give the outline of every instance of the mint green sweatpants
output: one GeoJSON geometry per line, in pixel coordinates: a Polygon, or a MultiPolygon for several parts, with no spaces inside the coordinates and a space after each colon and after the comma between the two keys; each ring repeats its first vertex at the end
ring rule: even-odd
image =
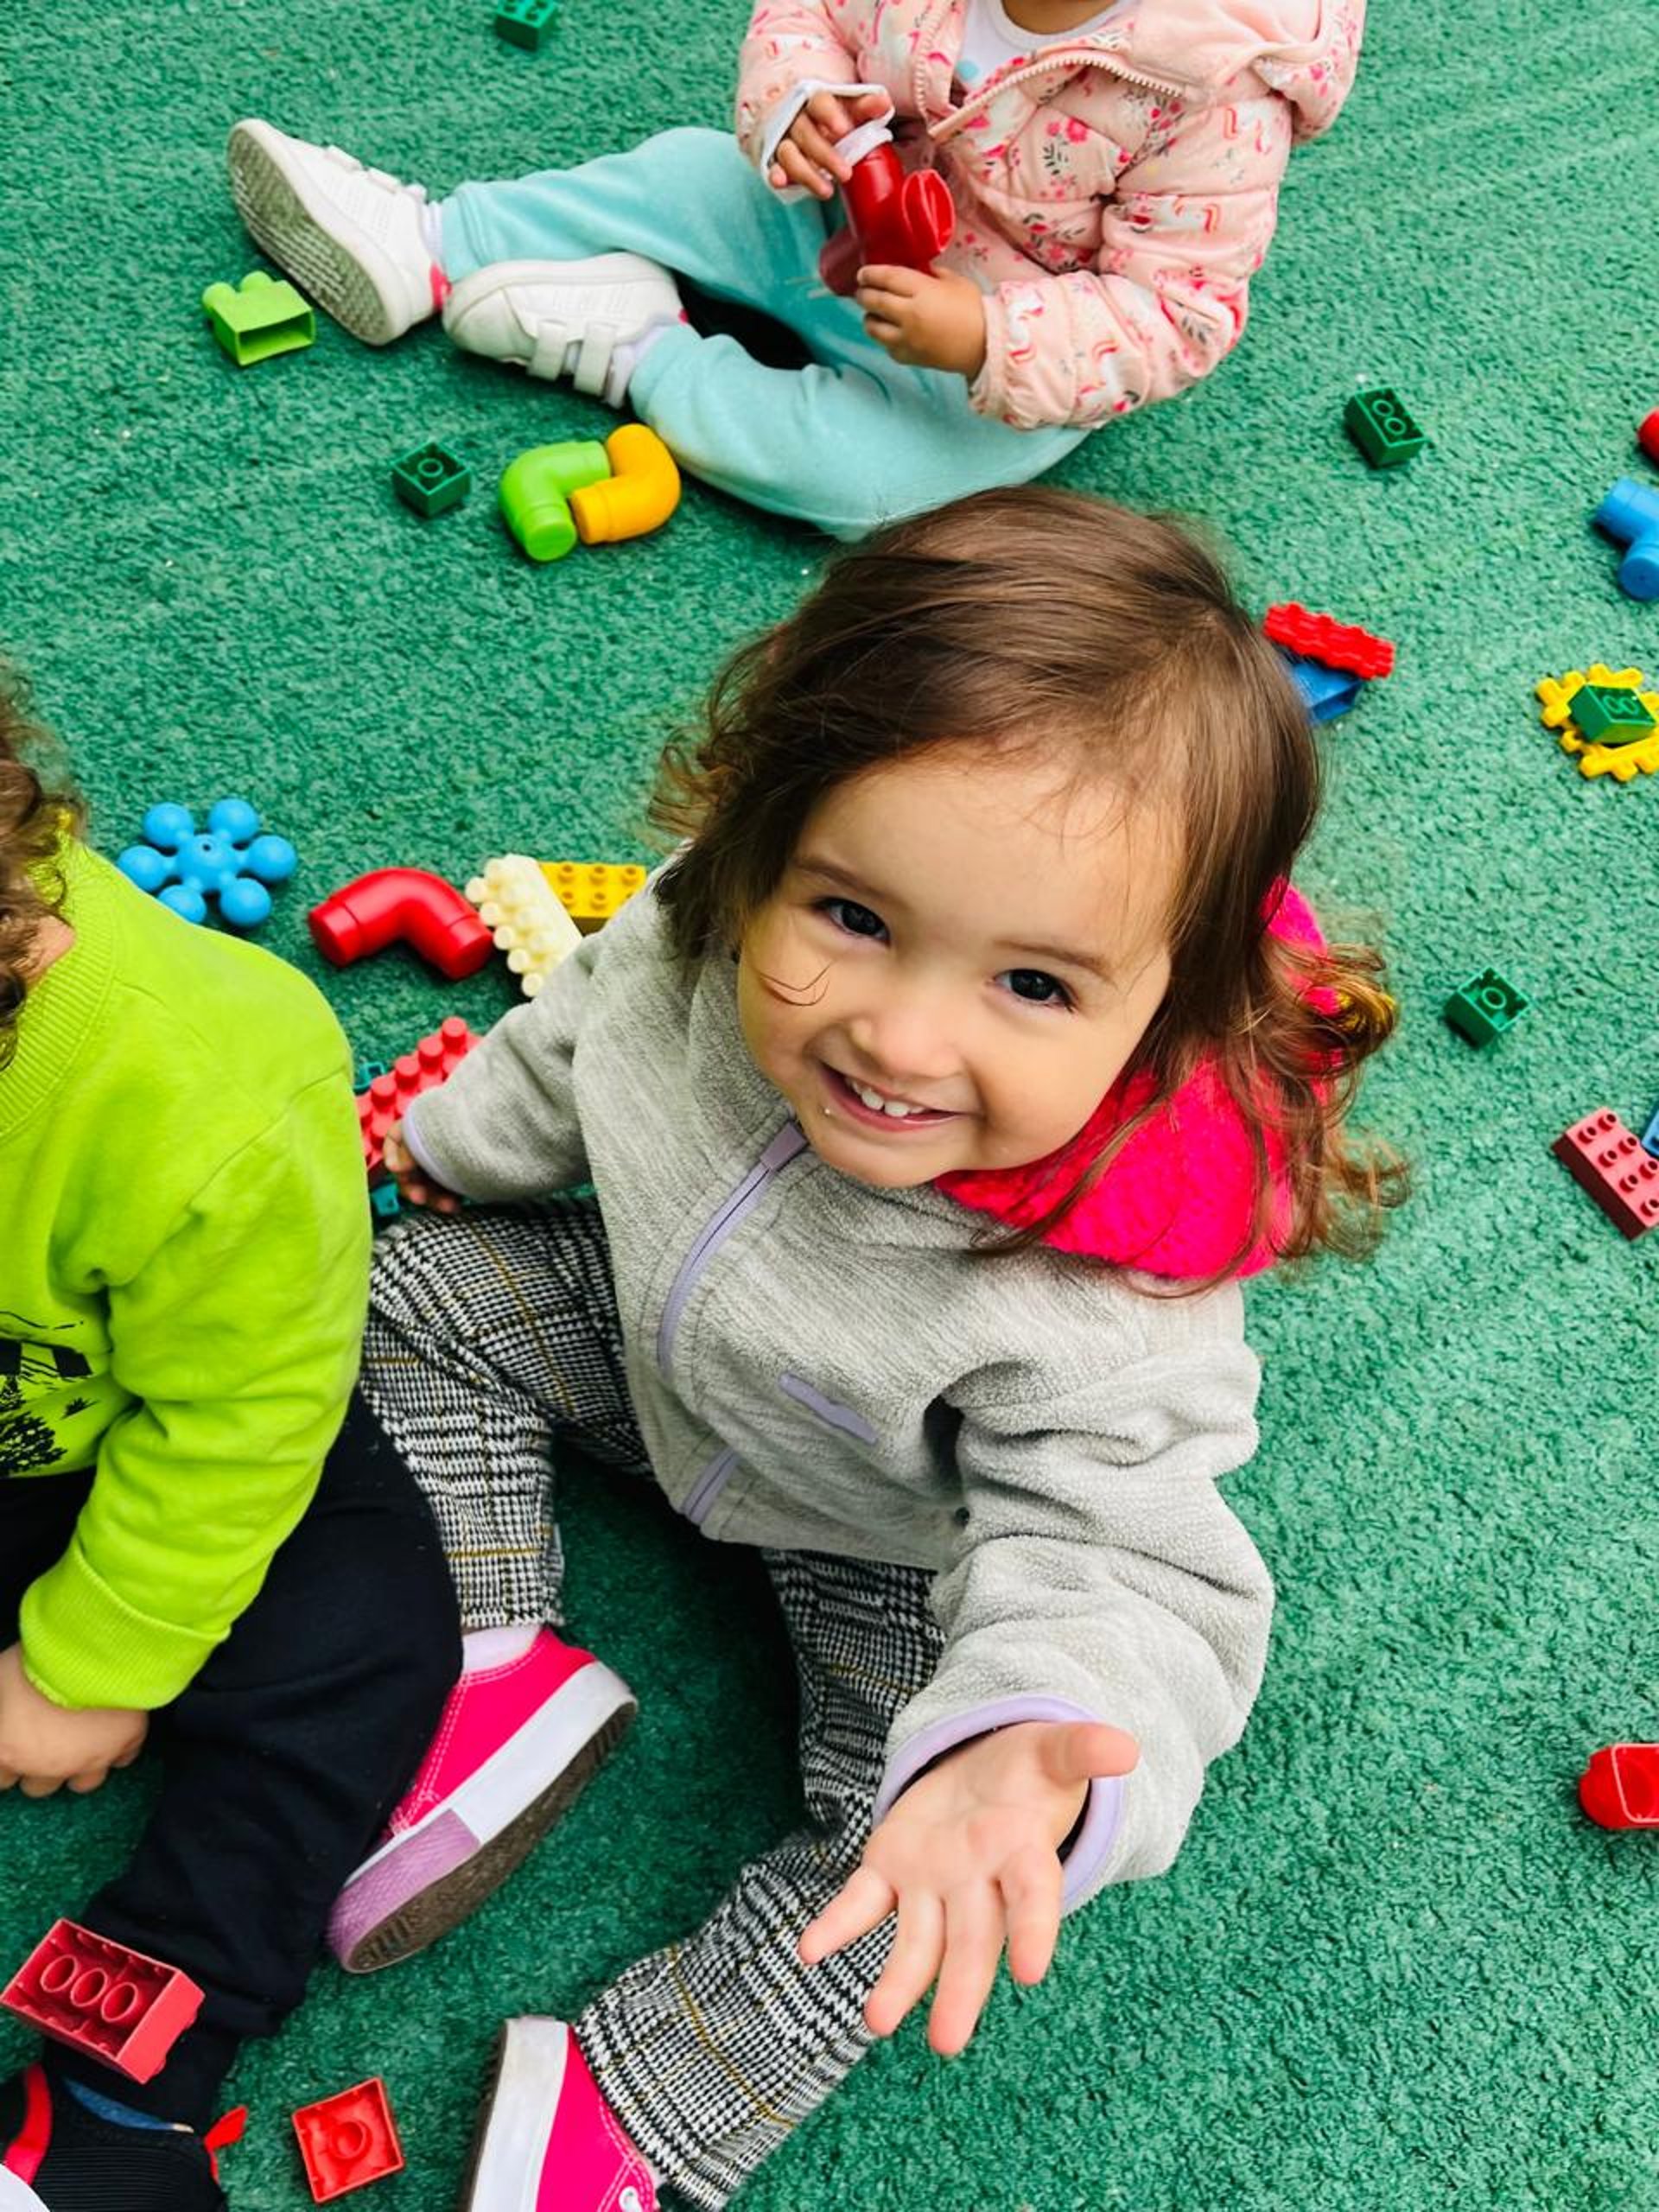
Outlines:
{"type": "Polygon", "coordinates": [[[634,412],[661,435],[684,468],[749,503],[855,540],[887,519],[931,508],[976,490],[1029,480],[1053,465],[1088,433],[1070,426],[1019,431],[973,411],[962,376],[897,365],[865,334],[858,308],[821,286],[816,264],[827,232],[821,202],[780,200],[727,134],[686,127],[658,136],[625,153],[511,181],[466,183],[442,204],[442,257],[452,282],[493,262],[577,259],[621,250],[639,253],[683,276],[710,295],[763,311],[797,334],[812,359],[803,369],[777,369],[760,364],[733,338],[675,327],[652,346],[634,372],[628,397],[634,412]]]}

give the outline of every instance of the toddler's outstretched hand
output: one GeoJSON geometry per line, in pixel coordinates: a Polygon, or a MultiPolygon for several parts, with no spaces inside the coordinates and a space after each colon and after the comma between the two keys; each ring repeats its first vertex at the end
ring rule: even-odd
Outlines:
{"type": "Polygon", "coordinates": [[[1078,1818],[1090,1779],[1130,1771],[1140,1757],[1135,1738],[1106,1724],[1032,1722],[1000,1729],[947,1755],[905,1792],[869,1839],[860,1868],[800,1937],[799,1955],[810,1965],[858,1940],[896,1910],[897,1934],[891,1956],[865,2006],[865,2022],[874,2034],[889,2035],[938,1980],[929,2026],[929,2044],[942,2056],[954,2056],[967,2045],[990,1993],[1005,1942],[1012,1978],[1027,1985],[1041,1980],[1052,1961],[1059,1926],[1063,1876],[1058,1850],[1078,1818]]]}
{"type": "Polygon", "coordinates": [[[953,272],[929,273],[894,265],[872,265],[860,269],[854,298],[863,314],[866,333],[882,345],[897,363],[960,373],[971,381],[984,365],[987,341],[983,296],[970,279],[953,272]]]}
{"type": "Polygon", "coordinates": [[[403,1199],[412,1205],[429,1208],[441,1213],[454,1213],[459,1210],[461,1198],[429,1176],[402,1140],[402,1123],[393,1123],[383,1142],[383,1160],[403,1199]]]}
{"type": "Polygon", "coordinates": [[[36,1691],[24,1670],[20,1643],[0,1651],[0,1790],[19,1784],[24,1796],[48,1796],[66,1783],[73,1792],[82,1795],[100,1786],[112,1767],[125,1767],[137,1758],[147,1732],[149,1715],[146,1712],[116,1708],[64,1709],[36,1691]]]}
{"type": "Polygon", "coordinates": [[[766,179],[775,189],[802,185],[823,200],[831,197],[836,184],[848,181],[850,168],[836,150],[836,143],[858,124],[877,119],[889,112],[891,104],[883,94],[864,94],[848,99],[830,92],[813,93],[779,144],[766,179]]]}

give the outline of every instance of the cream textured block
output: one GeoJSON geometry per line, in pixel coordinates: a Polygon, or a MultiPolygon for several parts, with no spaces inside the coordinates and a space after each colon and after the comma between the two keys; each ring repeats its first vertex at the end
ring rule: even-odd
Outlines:
{"type": "Polygon", "coordinates": [[[519,976],[525,996],[535,997],[548,974],[582,940],[580,930],[552,889],[537,860],[520,855],[508,855],[487,861],[481,874],[468,882],[465,893],[493,933],[497,947],[506,954],[509,968],[519,976]]]}

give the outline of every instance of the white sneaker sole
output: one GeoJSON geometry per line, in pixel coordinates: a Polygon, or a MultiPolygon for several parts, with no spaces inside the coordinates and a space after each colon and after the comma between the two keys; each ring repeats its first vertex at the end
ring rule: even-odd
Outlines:
{"type": "Polygon", "coordinates": [[[412,289],[410,275],[372,238],[318,193],[283,135],[261,121],[249,119],[233,127],[227,149],[231,189],[238,214],[256,242],[334,320],[357,338],[377,346],[389,343],[433,311],[429,279],[424,292],[412,289]]]}
{"type": "Polygon", "coordinates": [[[507,2021],[499,2046],[496,2077],[484,2109],[463,2212],[537,2212],[541,2181],[569,2051],[570,2031],[565,2023],[548,2018],[522,2018],[507,2021]]]}

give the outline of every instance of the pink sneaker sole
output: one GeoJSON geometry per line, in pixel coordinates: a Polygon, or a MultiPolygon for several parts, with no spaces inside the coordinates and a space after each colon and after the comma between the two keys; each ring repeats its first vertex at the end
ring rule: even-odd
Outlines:
{"type": "Polygon", "coordinates": [[[391,1965],[426,1948],[470,1916],[521,1863],[541,1837],[569,1808],[628,1731],[638,1707],[626,1683],[601,1662],[589,1661],[471,1776],[418,1823],[387,1842],[359,1868],[335,1904],[329,1928],[330,1947],[346,1972],[367,1973],[391,1965]]]}

